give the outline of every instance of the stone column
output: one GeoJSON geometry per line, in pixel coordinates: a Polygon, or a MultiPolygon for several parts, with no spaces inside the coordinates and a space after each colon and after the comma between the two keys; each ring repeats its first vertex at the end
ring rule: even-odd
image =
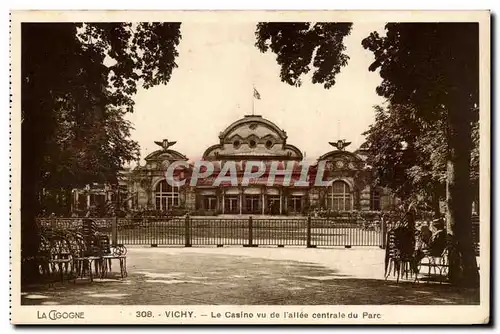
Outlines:
{"type": "Polygon", "coordinates": [[[285,188],[284,202],[285,210],[285,214],[289,213],[288,212],[288,196],[287,192],[288,193],[286,189],[285,188]]]}
{"type": "Polygon", "coordinates": [[[222,214],[226,213],[225,212],[225,192],[223,188],[222,190],[222,214]]]}
{"type": "Polygon", "coordinates": [[[243,194],[242,189],[239,189],[239,209],[240,215],[242,214],[242,210],[243,194]]]}
{"type": "Polygon", "coordinates": [[[75,210],[73,211],[78,211],[79,209],[79,193],[78,189],[74,191],[75,195],[75,208],[74,206],[75,210]]]}
{"type": "Polygon", "coordinates": [[[332,182],[331,189],[331,201],[330,206],[331,204],[330,208],[333,212],[334,208],[334,203],[333,188],[333,184],[332,182]]]}
{"type": "MultiPolygon", "coordinates": [[[[370,186],[366,186],[360,191],[359,198],[359,204],[360,210],[364,210],[366,211],[371,210],[371,205],[373,190],[370,186]]],[[[380,197],[380,203],[382,199],[380,197]]]]}
{"type": "Polygon", "coordinates": [[[279,193],[279,211],[280,215],[282,215],[283,203],[283,190],[284,189],[280,188],[279,193]]]}
{"type": "Polygon", "coordinates": [[[261,188],[261,197],[262,211],[263,216],[265,213],[265,189],[263,188],[261,188]]]}

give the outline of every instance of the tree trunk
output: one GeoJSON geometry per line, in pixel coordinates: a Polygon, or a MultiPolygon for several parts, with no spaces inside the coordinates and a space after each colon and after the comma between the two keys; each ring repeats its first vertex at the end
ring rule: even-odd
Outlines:
{"type": "Polygon", "coordinates": [[[461,106],[456,105],[448,112],[448,141],[449,153],[447,163],[447,182],[446,187],[447,203],[447,231],[451,234],[450,265],[449,279],[454,284],[464,286],[479,286],[479,274],[473,245],[471,216],[472,202],[469,171],[470,167],[471,137],[470,110],[461,106]]]}
{"type": "Polygon", "coordinates": [[[32,282],[36,282],[38,279],[40,274],[38,268],[38,259],[37,259],[40,241],[40,232],[36,220],[39,204],[38,200],[37,183],[30,174],[25,171],[22,175],[21,189],[22,187],[21,202],[21,256],[22,260],[21,271],[21,278],[23,283],[32,282]]]}
{"type": "Polygon", "coordinates": [[[440,201],[439,191],[436,187],[433,193],[432,200],[432,209],[435,217],[437,218],[441,216],[440,201]]]}

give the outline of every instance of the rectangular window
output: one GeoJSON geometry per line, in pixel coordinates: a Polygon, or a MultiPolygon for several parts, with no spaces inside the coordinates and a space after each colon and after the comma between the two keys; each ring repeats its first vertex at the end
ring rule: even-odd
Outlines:
{"type": "Polygon", "coordinates": [[[280,212],[280,197],[278,196],[269,196],[267,202],[267,212],[271,214],[279,214],[280,212]]]}
{"type": "Polygon", "coordinates": [[[302,207],[301,203],[302,199],[300,196],[293,196],[291,199],[291,210],[294,212],[301,212],[302,207]]]}
{"type": "Polygon", "coordinates": [[[353,208],[352,207],[351,199],[349,194],[345,194],[347,195],[334,195],[332,200],[332,195],[328,195],[326,199],[326,208],[331,210],[334,211],[349,211],[353,208]]]}
{"type": "Polygon", "coordinates": [[[349,211],[352,210],[351,201],[350,196],[346,196],[345,198],[344,196],[344,209],[345,211],[349,211]]]}
{"type": "Polygon", "coordinates": [[[249,213],[259,213],[261,209],[260,208],[260,196],[258,195],[247,195],[246,198],[246,212],[249,213]]]}
{"type": "Polygon", "coordinates": [[[342,198],[340,197],[334,197],[333,200],[333,210],[336,211],[342,211],[344,210],[342,198]]]}
{"type": "Polygon", "coordinates": [[[204,209],[207,210],[212,210],[210,211],[216,210],[217,198],[214,196],[205,196],[204,199],[204,209]]]}
{"type": "Polygon", "coordinates": [[[105,195],[103,194],[96,194],[95,197],[95,205],[98,206],[102,206],[104,205],[106,201],[105,199],[105,195]]]}
{"type": "Polygon", "coordinates": [[[168,208],[178,207],[179,205],[179,199],[178,194],[174,194],[167,197],[166,197],[168,208]]]}
{"type": "Polygon", "coordinates": [[[82,195],[79,195],[78,200],[78,209],[80,210],[84,210],[86,208],[87,204],[87,200],[86,196],[82,195]]]}
{"type": "Polygon", "coordinates": [[[235,213],[239,212],[238,199],[237,197],[231,197],[227,196],[226,198],[225,196],[225,201],[224,206],[225,204],[224,211],[227,213],[235,213]]]}

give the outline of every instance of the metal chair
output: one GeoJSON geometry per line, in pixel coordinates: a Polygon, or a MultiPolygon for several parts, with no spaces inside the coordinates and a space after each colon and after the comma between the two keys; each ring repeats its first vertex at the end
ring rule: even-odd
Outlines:
{"type": "Polygon", "coordinates": [[[390,275],[396,276],[396,282],[399,283],[399,280],[405,275],[407,279],[413,275],[415,271],[414,258],[409,246],[401,247],[407,243],[413,243],[413,240],[403,240],[398,233],[397,227],[388,231],[387,240],[387,244],[385,262],[385,280],[387,280],[390,275]]]}
{"type": "Polygon", "coordinates": [[[428,278],[427,282],[430,282],[431,275],[431,271],[440,278],[439,281],[440,285],[445,280],[448,274],[449,265],[448,254],[448,248],[445,248],[440,256],[434,256],[429,253],[424,253],[423,258],[419,261],[417,269],[417,273],[416,281],[419,281],[418,275],[419,275],[422,267],[428,267],[428,278]]]}
{"type": "Polygon", "coordinates": [[[110,242],[109,237],[105,235],[100,235],[99,238],[100,245],[103,252],[102,256],[103,262],[102,261],[103,268],[102,273],[102,277],[106,276],[108,272],[111,272],[112,268],[112,260],[116,260],[119,262],[120,270],[120,274],[122,279],[127,276],[126,263],[126,256],[127,250],[124,245],[111,245],[110,242]]]}

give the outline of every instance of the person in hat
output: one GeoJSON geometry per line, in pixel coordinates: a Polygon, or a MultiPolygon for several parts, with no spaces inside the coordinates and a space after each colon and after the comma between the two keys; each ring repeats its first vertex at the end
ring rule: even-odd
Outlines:
{"type": "Polygon", "coordinates": [[[420,233],[421,235],[422,240],[427,244],[428,244],[431,238],[433,233],[432,232],[430,229],[429,222],[425,222],[421,227],[420,233]]]}
{"type": "Polygon", "coordinates": [[[426,255],[434,257],[438,257],[442,256],[443,252],[446,247],[447,239],[447,234],[445,229],[445,225],[443,220],[439,218],[432,221],[433,232],[426,247],[421,248],[416,250],[415,259],[415,265],[417,265],[426,255]]]}
{"type": "Polygon", "coordinates": [[[418,230],[417,234],[416,249],[422,249],[427,248],[433,233],[430,229],[429,224],[428,222],[423,222],[418,230]]]}
{"type": "Polygon", "coordinates": [[[433,220],[432,224],[434,231],[429,241],[428,246],[428,251],[431,256],[441,256],[446,246],[446,238],[447,236],[445,228],[444,222],[441,218],[433,220]]]}

